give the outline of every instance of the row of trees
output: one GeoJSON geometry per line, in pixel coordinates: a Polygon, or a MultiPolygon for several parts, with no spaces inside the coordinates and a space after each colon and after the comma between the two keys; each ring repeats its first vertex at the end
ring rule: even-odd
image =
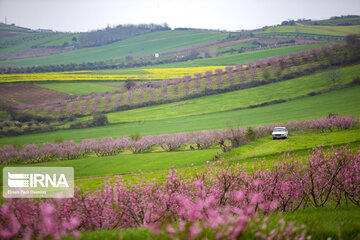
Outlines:
{"type": "Polygon", "coordinates": [[[326,206],[330,202],[340,205],[344,202],[360,206],[360,152],[352,152],[348,147],[340,147],[327,152],[320,148],[314,149],[307,157],[307,161],[298,160],[288,154],[283,156],[271,169],[260,169],[250,173],[238,166],[225,167],[221,164],[213,163],[203,171],[186,177],[174,170],[170,171],[163,183],[143,180],[136,183],[125,182],[119,179],[113,183],[107,182],[103,185],[101,190],[83,192],[76,187],[73,198],[35,200],[22,198],[14,199],[5,198],[1,206],[0,217],[0,239],[21,238],[60,238],[70,232],[75,238],[79,236],[79,231],[92,231],[118,229],[137,227],[150,228],[154,238],[159,234],[162,238],[173,239],[201,239],[205,238],[218,239],[240,239],[244,234],[262,239],[308,239],[305,227],[287,223],[281,218],[279,225],[269,221],[267,215],[274,213],[281,213],[293,211],[311,206],[316,208],[326,206]]]}
{"type": "MultiPolygon", "coordinates": [[[[129,137],[124,137],[115,139],[111,138],[105,138],[100,140],[88,139],[84,140],[77,144],[73,141],[67,141],[58,143],[48,142],[41,145],[32,144],[28,144],[20,148],[18,146],[8,145],[0,148],[0,164],[6,164],[19,161],[30,163],[60,159],[64,160],[78,158],[88,153],[95,153],[98,157],[118,154],[125,149],[131,150],[134,154],[143,152],[155,145],[159,146],[165,151],[174,151],[185,144],[194,144],[195,148],[200,149],[206,149],[213,145],[218,145],[223,151],[227,151],[231,148],[235,148],[261,137],[268,136],[271,132],[275,125],[267,125],[267,126],[251,128],[233,128],[225,130],[215,130],[186,133],[166,134],[154,136],[142,136],[136,135],[129,137]]],[[[332,116],[332,117],[314,120],[281,124],[286,127],[291,131],[307,130],[308,129],[322,131],[330,130],[335,127],[342,129],[347,129],[352,127],[358,122],[354,118],[347,116],[342,117],[338,116],[332,116]]]]}

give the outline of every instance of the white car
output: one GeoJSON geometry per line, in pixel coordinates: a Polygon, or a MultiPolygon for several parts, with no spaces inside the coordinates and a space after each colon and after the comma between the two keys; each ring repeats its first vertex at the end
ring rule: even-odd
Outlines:
{"type": "Polygon", "coordinates": [[[275,127],[273,130],[272,134],[272,138],[273,140],[276,139],[285,138],[285,140],[288,136],[288,132],[286,128],[284,127],[275,127]]]}

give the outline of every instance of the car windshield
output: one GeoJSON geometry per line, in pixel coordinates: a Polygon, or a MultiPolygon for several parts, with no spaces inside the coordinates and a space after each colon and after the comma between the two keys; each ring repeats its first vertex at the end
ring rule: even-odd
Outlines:
{"type": "Polygon", "coordinates": [[[274,130],[272,131],[277,132],[285,132],[286,131],[285,128],[274,128],[274,130]]]}

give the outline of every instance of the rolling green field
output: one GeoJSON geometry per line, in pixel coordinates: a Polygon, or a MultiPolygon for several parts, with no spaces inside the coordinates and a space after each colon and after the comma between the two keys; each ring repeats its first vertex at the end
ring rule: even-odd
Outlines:
{"type": "Polygon", "coordinates": [[[90,83],[86,82],[82,83],[77,83],[74,82],[70,83],[43,83],[35,84],[39,86],[57,91],[66,93],[72,95],[87,95],[92,93],[109,92],[107,91],[119,90],[119,88],[104,85],[100,83],[90,83]]]}
{"type": "MultiPolygon", "coordinates": [[[[107,114],[109,121],[113,123],[155,120],[205,114],[226,111],[248,107],[252,105],[258,105],[267,102],[292,99],[307,95],[312,92],[318,92],[332,87],[332,83],[326,78],[328,71],[323,72],[293,79],[265,85],[253,88],[226,93],[208,96],[167,104],[163,104],[155,106],[135,109],[127,111],[116,112],[107,114]]],[[[342,85],[350,83],[355,77],[360,75],[360,65],[353,66],[341,68],[342,78],[337,85],[342,85]]]]}
{"type": "Polygon", "coordinates": [[[351,115],[355,117],[360,117],[360,86],[337,90],[314,96],[310,96],[293,100],[283,103],[254,108],[235,111],[220,112],[193,116],[181,117],[158,120],[153,120],[127,123],[113,124],[108,126],[79,129],[57,130],[59,131],[21,135],[23,136],[5,137],[0,138],[0,146],[11,144],[21,144],[51,142],[60,137],[64,140],[69,140],[80,141],[84,139],[98,139],[106,137],[113,137],[128,136],[134,133],[139,133],[142,135],[155,135],[165,133],[188,132],[201,130],[218,129],[224,129],[228,128],[230,123],[236,126],[256,126],[274,123],[281,123],[293,121],[299,121],[327,117],[329,113],[336,113],[342,115],[351,115]]]}
{"type": "Polygon", "coordinates": [[[192,61],[168,64],[153,66],[158,68],[177,67],[215,66],[229,65],[245,64],[248,62],[253,62],[262,59],[266,59],[270,57],[277,57],[283,55],[287,55],[294,52],[299,52],[310,49],[315,48],[319,48],[328,44],[308,44],[306,45],[300,45],[284,47],[268,49],[253,51],[242,53],[216,57],[212,58],[197,59],[192,61]]]}
{"type": "Polygon", "coordinates": [[[139,55],[149,55],[158,52],[162,52],[184,48],[221,39],[226,37],[227,33],[200,31],[183,31],[178,30],[174,31],[164,31],[149,33],[130,38],[110,44],[98,47],[85,48],[63,53],[40,57],[25,59],[10,60],[6,61],[1,61],[0,65],[14,65],[18,66],[25,65],[46,65],[57,64],[76,63],[100,61],[115,59],[125,59],[125,56],[130,55],[134,56],[139,55]]]}
{"type": "Polygon", "coordinates": [[[261,30],[255,33],[300,33],[315,34],[320,35],[341,36],[345,36],[349,34],[359,34],[360,32],[360,25],[348,26],[335,26],[303,25],[296,25],[292,26],[282,26],[270,27],[263,31],[261,30]]]}

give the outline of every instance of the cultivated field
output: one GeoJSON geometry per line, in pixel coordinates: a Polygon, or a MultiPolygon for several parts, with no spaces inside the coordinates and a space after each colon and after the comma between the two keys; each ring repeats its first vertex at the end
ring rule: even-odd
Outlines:
{"type": "Polygon", "coordinates": [[[43,103],[46,98],[48,101],[61,99],[65,99],[68,95],[62,92],[59,92],[45,88],[34,85],[16,84],[18,85],[8,84],[0,85],[0,99],[3,101],[9,102],[17,104],[36,104],[43,103]]]}

